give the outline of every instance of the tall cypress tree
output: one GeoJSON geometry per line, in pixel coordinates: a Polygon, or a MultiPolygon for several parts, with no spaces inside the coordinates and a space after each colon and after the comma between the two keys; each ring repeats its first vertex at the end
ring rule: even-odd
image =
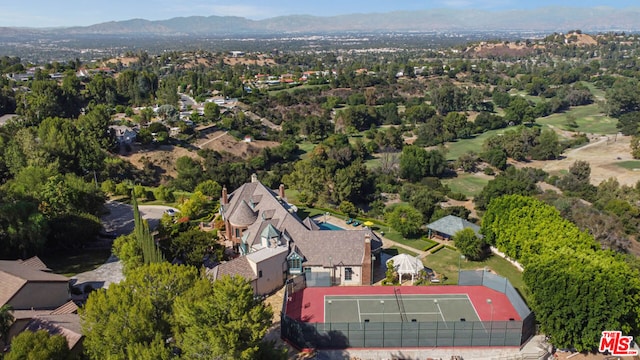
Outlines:
{"type": "Polygon", "coordinates": [[[144,264],[163,262],[165,259],[161,251],[155,242],[149,228],[148,222],[141,217],[138,206],[136,197],[132,195],[132,203],[134,215],[134,225],[135,223],[134,232],[135,238],[137,243],[142,250],[144,264]]]}

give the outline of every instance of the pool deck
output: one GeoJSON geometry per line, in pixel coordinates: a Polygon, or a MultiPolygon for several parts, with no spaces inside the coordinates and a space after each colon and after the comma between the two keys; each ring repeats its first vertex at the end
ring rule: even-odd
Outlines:
{"type": "MultiPolygon", "coordinates": [[[[322,215],[315,215],[312,219],[320,223],[324,223],[326,218],[326,223],[339,227],[346,230],[359,230],[365,228],[365,226],[361,224],[358,226],[354,226],[345,222],[347,221],[343,219],[334,215],[326,215],[328,216],[322,215]]],[[[398,247],[405,249],[418,254],[418,257],[422,259],[430,253],[402,244],[398,243],[389,239],[385,237],[378,231],[372,230],[376,236],[381,239],[383,244],[383,248],[398,247]]],[[[432,240],[447,244],[451,242],[443,240],[441,242],[437,239],[432,240]]]]}

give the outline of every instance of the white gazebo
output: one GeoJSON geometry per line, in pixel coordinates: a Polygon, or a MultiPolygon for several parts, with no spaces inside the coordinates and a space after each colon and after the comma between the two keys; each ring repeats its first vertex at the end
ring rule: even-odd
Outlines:
{"type": "Polygon", "coordinates": [[[393,265],[395,269],[399,276],[400,281],[402,281],[402,276],[405,274],[410,274],[412,282],[413,283],[415,275],[417,275],[420,271],[424,269],[424,265],[421,260],[417,257],[413,257],[407,254],[399,254],[386,261],[386,263],[393,261],[393,265]]]}

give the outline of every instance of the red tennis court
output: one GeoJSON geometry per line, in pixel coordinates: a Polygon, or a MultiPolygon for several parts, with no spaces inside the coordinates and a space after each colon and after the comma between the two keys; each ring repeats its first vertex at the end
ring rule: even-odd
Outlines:
{"type": "Polygon", "coordinates": [[[296,320],[309,323],[340,322],[350,322],[351,316],[361,319],[360,306],[368,306],[366,316],[378,322],[396,321],[392,318],[394,311],[400,313],[404,312],[404,305],[399,306],[402,310],[393,310],[394,299],[398,300],[398,304],[408,301],[415,314],[422,309],[424,314],[433,314],[437,317],[442,316],[443,321],[455,321],[465,318],[469,321],[475,321],[475,314],[480,321],[521,321],[522,319],[505,294],[484,286],[355,286],[351,287],[310,287],[289,295],[286,306],[286,315],[296,320]],[[383,306],[387,309],[382,311],[382,316],[374,314],[383,306]],[[357,302],[357,309],[350,307],[352,301],[357,302]],[[434,302],[438,307],[434,313],[434,302]],[[469,311],[469,303],[473,310],[469,311]],[[371,306],[377,303],[382,305],[371,306]],[[465,301],[453,301],[460,299],[465,301]]]}

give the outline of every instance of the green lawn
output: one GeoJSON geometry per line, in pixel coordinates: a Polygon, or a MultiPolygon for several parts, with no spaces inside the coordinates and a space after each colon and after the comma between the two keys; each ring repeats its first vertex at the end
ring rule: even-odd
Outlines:
{"type": "Polygon", "coordinates": [[[384,237],[396,242],[413,248],[418,250],[423,251],[428,248],[432,247],[432,242],[431,240],[419,238],[415,239],[409,239],[405,238],[399,233],[395,230],[387,226],[388,227],[382,227],[381,230],[384,231],[384,237]]]}
{"type": "MultiPolygon", "coordinates": [[[[325,211],[320,209],[312,208],[305,207],[300,205],[295,205],[298,209],[297,214],[299,218],[303,220],[307,217],[313,217],[325,213],[325,211]]],[[[294,194],[292,190],[287,190],[287,197],[290,203],[292,202],[291,200],[292,194],[294,197],[297,193],[297,190],[294,194]]]]}
{"type": "Polygon", "coordinates": [[[609,117],[603,114],[597,104],[591,104],[589,105],[574,107],[563,113],[553,114],[546,117],[537,119],[536,123],[544,125],[551,125],[564,130],[589,133],[602,134],[614,134],[618,133],[617,125],[617,119],[609,117]],[[576,129],[571,129],[566,126],[568,115],[573,115],[578,126],[576,129]]]}
{"type": "Polygon", "coordinates": [[[378,157],[372,157],[372,158],[365,160],[364,164],[366,167],[366,168],[370,170],[380,167],[381,161],[382,160],[378,157]]]}
{"type": "Polygon", "coordinates": [[[510,91],[510,94],[513,96],[520,96],[536,104],[542,101],[542,98],[538,96],[533,96],[524,91],[510,91]]]}
{"type": "Polygon", "coordinates": [[[70,277],[80,273],[96,269],[96,268],[105,263],[111,254],[110,248],[109,250],[84,250],[61,252],[57,252],[39,256],[43,261],[54,273],[64,275],[70,277]]]}
{"type": "Polygon", "coordinates": [[[600,100],[604,100],[605,96],[605,91],[602,90],[596,87],[593,83],[584,81],[580,81],[581,84],[586,86],[590,90],[594,97],[595,102],[596,101],[600,100]]]}
{"type": "Polygon", "coordinates": [[[615,163],[616,165],[629,170],[633,170],[640,169],[640,160],[627,160],[629,161],[624,161],[615,163]]]}
{"type": "Polygon", "coordinates": [[[297,144],[301,152],[303,152],[303,154],[299,157],[304,158],[314,149],[317,144],[313,143],[309,141],[304,141],[297,144]]]}
{"type": "Polygon", "coordinates": [[[481,134],[475,135],[474,137],[467,139],[461,139],[453,142],[449,142],[445,144],[448,151],[446,155],[447,160],[457,160],[459,156],[469,151],[473,151],[477,153],[482,152],[482,145],[486,139],[497,134],[501,134],[510,129],[511,128],[503,128],[505,129],[490,130],[481,134]]]}
{"type": "Polygon", "coordinates": [[[450,189],[454,192],[462,193],[468,197],[473,197],[480,193],[483,188],[485,187],[489,180],[487,178],[476,176],[472,174],[468,174],[464,173],[466,174],[461,174],[454,178],[446,179],[442,181],[445,185],[448,185],[450,189]]]}
{"type": "Polygon", "coordinates": [[[464,270],[474,270],[487,268],[493,270],[499,275],[507,278],[511,283],[526,299],[527,293],[522,276],[521,272],[507,261],[499,256],[494,255],[483,261],[477,262],[460,259],[460,253],[445,247],[433,254],[430,254],[423,259],[425,266],[440,274],[444,274],[448,279],[443,284],[457,284],[458,278],[458,264],[460,264],[460,268],[464,270]]]}
{"type": "Polygon", "coordinates": [[[383,249],[383,253],[384,252],[392,256],[395,256],[399,254],[405,254],[416,257],[418,254],[409,250],[399,247],[394,246],[389,248],[383,249]]]}

